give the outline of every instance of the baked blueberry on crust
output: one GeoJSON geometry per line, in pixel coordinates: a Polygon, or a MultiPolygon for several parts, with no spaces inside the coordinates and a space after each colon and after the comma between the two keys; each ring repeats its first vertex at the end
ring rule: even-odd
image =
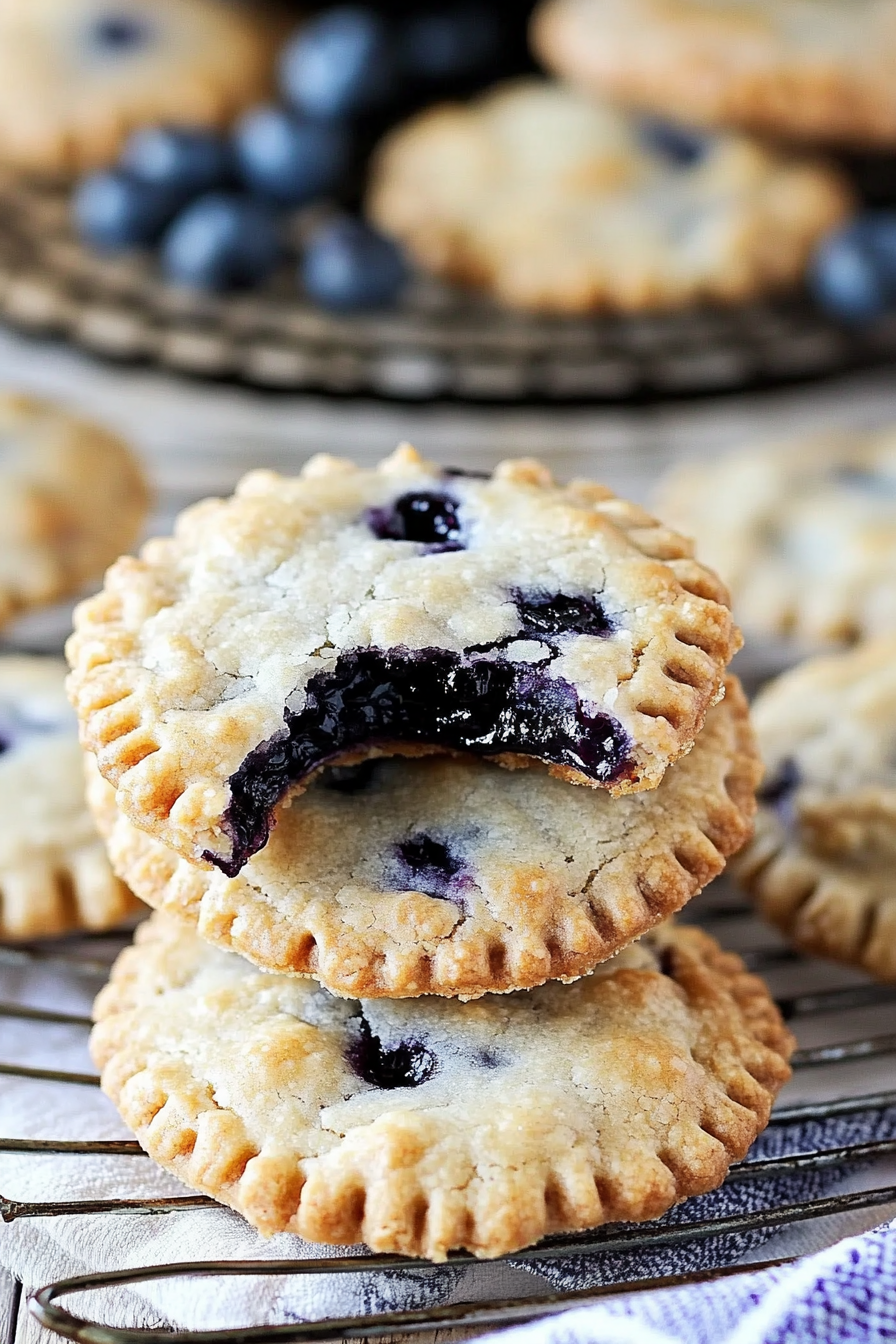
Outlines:
{"type": "Polygon", "coordinates": [[[182,514],[173,537],[149,542],[139,559],[123,559],[109,571],[104,592],[80,606],[68,651],[73,671],[70,686],[86,745],[115,789],[121,812],[183,854],[233,875],[267,843],[277,807],[325,764],[351,764],[373,754],[467,752],[512,766],[541,762],[561,778],[620,794],[657,786],[669,764],[691,748],[709,707],[722,695],[724,669],[740,642],[721,582],[692,558],[690,543],[602,487],[580,482],[560,488],[543,467],[528,461],[505,461],[488,479],[446,474],[405,445],[373,471],[325,456],[312,459],[297,479],[252,472],[229,501],[208,500],[182,514]]]}
{"type": "Polygon", "coordinates": [[[106,1091],[148,1154],[187,1183],[236,1209],[265,1234],[289,1230],[310,1240],[344,1244],[365,1241],[371,1248],[443,1260],[455,1248],[488,1258],[515,1250],[544,1236],[614,1221],[656,1218],[678,1200],[716,1187],[767,1123],[773,1099],[788,1076],[791,1039],[765,986],[700,930],[664,926],[573,986],[557,984],[463,1004],[433,996],[408,1002],[338,999],[307,980],[262,972],[235,956],[209,947],[179,922],[154,914],[120,958],[97,1002],[91,1048],[106,1091]]]}
{"type": "Polygon", "coordinates": [[[724,701],[711,708],[693,750],[670,767],[657,788],[613,799],[606,790],[574,788],[538,769],[507,771],[466,756],[374,760],[320,772],[293,806],[282,809],[269,843],[235,878],[192,864],[143,832],[117,811],[114,788],[92,770],[87,795],[117,873],[149,904],[195,927],[201,937],[268,970],[313,976],[334,993],[366,998],[407,997],[430,993],[470,999],[492,991],[527,989],[551,979],[579,977],[675,912],[713,878],[751,833],[759,765],[745,698],[735,678],[728,677],[724,701]]]}

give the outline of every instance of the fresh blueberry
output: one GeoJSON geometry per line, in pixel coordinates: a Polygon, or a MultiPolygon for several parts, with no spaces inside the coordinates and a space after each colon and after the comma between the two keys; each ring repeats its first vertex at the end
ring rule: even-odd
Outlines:
{"type": "Polygon", "coordinates": [[[459,503],[447,494],[435,492],[410,492],[401,496],[388,508],[369,508],[364,515],[364,521],[378,539],[421,543],[445,551],[463,549],[462,529],[458,516],[459,503]]]}
{"type": "Polygon", "coordinates": [[[331,8],[307,22],[286,45],[280,59],[280,83],[283,94],[293,107],[310,117],[328,119],[349,116],[384,102],[390,96],[394,75],[394,63],[391,36],[385,20],[372,9],[362,6],[344,5],[331,8]]]}
{"type": "Polygon", "coordinates": [[[678,167],[690,167],[698,163],[706,154],[709,142],[706,136],[694,130],[659,118],[645,117],[640,121],[640,137],[643,144],[650,152],[678,167]]]}
{"type": "Polygon", "coordinates": [[[118,13],[111,10],[91,19],[86,29],[86,44],[89,49],[101,55],[114,55],[125,54],[140,49],[150,42],[152,35],[152,26],[141,16],[118,13]]]}
{"type": "Polygon", "coordinates": [[[192,196],[227,185],[233,178],[232,153],[227,143],[211,131],[164,126],[147,126],[137,130],[129,137],[120,160],[121,167],[142,182],[177,194],[185,202],[192,196]]]}
{"type": "Polygon", "coordinates": [[[72,202],[74,220],[80,236],[94,247],[109,251],[154,244],[179,208],[180,200],[168,190],[138,180],[119,170],[106,170],[93,173],[84,178],[75,189],[72,202]]]}
{"type": "Polygon", "coordinates": [[[480,70],[496,57],[500,41],[500,28],[495,13],[478,5],[461,3],[408,17],[399,38],[399,57],[402,68],[410,77],[421,82],[434,83],[462,79],[480,70]]]}
{"type": "Polygon", "coordinates": [[[389,1090],[407,1087],[417,1087],[428,1081],[438,1070],[438,1062],[435,1055],[418,1040],[403,1040],[393,1047],[386,1047],[373,1032],[367,1019],[363,1016],[353,1020],[345,1053],[347,1062],[357,1076],[376,1087],[389,1090]]]}
{"type": "Polygon", "coordinates": [[[323,307],[342,312],[388,306],[396,301],[407,279],[407,267],[402,253],[395,243],[359,220],[346,216],[332,220],[316,229],[308,240],[300,271],[300,278],[306,293],[323,307]]]}
{"type": "Polygon", "coordinates": [[[349,161],[351,144],[349,134],[342,125],[295,116],[280,108],[269,106],[254,109],[245,115],[235,129],[234,144],[240,173],[246,187],[280,206],[300,206],[334,190],[345,173],[349,161]]]}
{"type": "Polygon", "coordinates": [[[516,590],[512,596],[522,625],[522,634],[538,636],[570,633],[604,637],[613,633],[615,626],[601,604],[596,598],[544,592],[523,592],[516,590]]]}
{"type": "Polygon", "coordinates": [[[896,301],[896,214],[881,211],[867,213],[824,239],[817,249],[810,265],[809,282],[818,302],[833,315],[849,321],[862,321],[878,316],[896,301]]]}
{"type": "Polygon", "coordinates": [[[263,203],[234,194],[220,192],[201,196],[186,208],[172,223],[162,240],[161,259],[164,274],[173,282],[201,289],[222,290],[258,285],[271,274],[280,260],[281,248],[277,217],[263,203]]]}

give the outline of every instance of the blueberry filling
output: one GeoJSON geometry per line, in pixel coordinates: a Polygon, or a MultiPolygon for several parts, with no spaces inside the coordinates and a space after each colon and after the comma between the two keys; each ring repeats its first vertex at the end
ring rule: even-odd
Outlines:
{"type": "Polygon", "coordinates": [[[442,469],[442,475],[447,478],[462,478],[482,480],[489,480],[490,476],[488,472],[479,470],[454,467],[446,467],[442,469]]]}
{"type": "Polygon", "coordinates": [[[676,963],[673,947],[667,946],[660,950],[657,956],[659,970],[663,975],[674,978],[676,963]]]}
{"type": "Polygon", "coordinates": [[[380,741],[414,742],[488,755],[503,752],[523,754],[573,768],[599,784],[613,783],[630,773],[629,740],[621,725],[607,714],[586,709],[572,684],[539,668],[487,655],[459,654],[435,648],[416,651],[398,648],[387,651],[371,648],[341,654],[333,670],[310,678],[301,710],[284,709],[284,728],[252,751],[229,780],[231,800],[221,824],[233,848],[229,858],[208,850],[202,856],[231,877],[268,842],[272,810],[291,786],[319,766],[351,748],[380,741]]]}
{"type": "Polygon", "coordinates": [[[392,877],[400,887],[417,891],[437,899],[458,901],[459,896],[456,880],[463,870],[464,864],[444,843],[425,833],[420,833],[396,845],[395,861],[392,877]]]}
{"type": "Polygon", "coordinates": [[[352,766],[337,766],[327,769],[322,778],[322,785],[329,790],[347,795],[355,795],[368,789],[372,784],[380,762],[374,758],[352,766]]]}
{"type": "Polygon", "coordinates": [[[522,634],[528,636],[559,635],[569,633],[605,637],[613,633],[615,625],[597,598],[542,592],[527,593],[517,590],[512,595],[522,625],[522,634]]]}
{"type": "Polygon", "coordinates": [[[387,1090],[420,1086],[429,1080],[438,1070],[438,1062],[435,1055],[421,1041],[403,1040],[394,1046],[384,1046],[379,1037],[374,1034],[368,1020],[362,1016],[350,1022],[350,1036],[345,1052],[346,1061],[357,1076],[376,1087],[387,1090]]]}
{"type": "Polygon", "coordinates": [[[97,19],[90,25],[88,39],[91,46],[106,52],[118,53],[125,52],[144,45],[148,40],[150,33],[149,27],[142,19],[122,14],[108,14],[97,19]]]}
{"type": "Polygon", "coordinates": [[[708,146],[707,138],[699,133],[676,124],[657,118],[646,117],[642,119],[640,126],[640,139],[647,150],[677,167],[686,168],[695,165],[705,156],[708,146]]]}
{"type": "Polygon", "coordinates": [[[363,515],[365,523],[379,540],[394,540],[421,543],[439,552],[463,550],[462,528],[458,516],[459,502],[447,494],[438,492],[410,492],[401,496],[388,508],[369,508],[363,515]]]}
{"type": "Polygon", "coordinates": [[[774,807],[786,801],[799,785],[801,781],[801,775],[798,767],[794,759],[789,757],[784,759],[774,774],[764,781],[757,792],[757,796],[760,801],[774,807]]]}

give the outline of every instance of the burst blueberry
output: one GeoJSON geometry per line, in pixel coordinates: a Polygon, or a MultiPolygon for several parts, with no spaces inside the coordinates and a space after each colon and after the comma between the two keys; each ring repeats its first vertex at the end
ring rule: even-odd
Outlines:
{"type": "Polygon", "coordinates": [[[596,598],[582,595],[553,594],[546,592],[532,592],[526,593],[516,590],[512,595],[522,625],[522,633],[535,636],[570,634],[582,634],[598,637],[605,637],[613,633],[615,626],[602,605],[596,598]]]}
{"type": "Polygon", "coordinates": [[[420,833],[410,837],[396,846],[393,876],[396,884],[410,890],[414,890],[437,899],[450,900],[458,896],[456,880],[463,871],[464,863],[444,842],[428,834],[420,833]]]}
{"type": "Polygon", "coordinates": [[[299,276],[305,292],[325,308],[343,312],[389,306],[396,301],[407,279],[408,269],[400,249],[394,242],[357,219],[345,216],[329,221],[313,232],[307,242],[299,276]]]}
{"type": "Polygon", "coordinates": [[[197,288],[221,291],[258,285],[272,273],[281,257],[278,219],[263,203],[231,193],[211,193],[197,199],[174,220],[163,239],[161,257],[164,274],[173,282],[197,288]]]}
{"type": "Polygon", "coordinates": [[[374,1086],[386,1090],[417,1087],[428,1081],[438,1070],[438,1062],[434,1053],[418,1040],[403,1040],[388,1048],[373,1031],[367,1019],[362,1015],[350,1023],[350,1035],[345,1054],[346,1060],[357,1076],[374,1086]]]}
{"type": "Polygon", "coordinates": [[[104,251],[115,251],[155,244],[181,204],[181,198],[167,189],[143,182],[120,170],[107,170],[90,174],[79,183],[73,195],[72,208],[75,225],[81,237],[92,246],[104,251]]]}
{"type": "Polygon", "coordinates": [[[350,138],[345,128],[340,125],[293,115],[281,108],[267,106],[253,109],[242,118],[235,131],[234,145],[241,178],[250,190],[279,205],[301,206],[336,189],[348,166],[350,155],[350,138]]]}
{"type": "Polygon", "coordinates": [[[344,5],[331,8],[306,22],[284,48],[280,61],[280,83],[283,94],[295,109],[311,117],[325,119],[346,117],[383,103],[390,95],[394,80],[394,64],[391,36],[387,22],[372,9],[364,6],[344,5]]]}

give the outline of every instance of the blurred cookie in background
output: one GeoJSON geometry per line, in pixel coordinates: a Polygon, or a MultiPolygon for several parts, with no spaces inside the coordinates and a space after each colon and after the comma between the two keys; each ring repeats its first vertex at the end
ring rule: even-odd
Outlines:
{"type": "Polygon", "coordinates": [[[0,164],[36,174],[75,172],[112,162],[129,131],[140,124],[167,121],[186,126],[223,126],[270,89],[278,28],[259,6],[229,4],[220,0],[9,0],[0,7],[0,164]]]}
{"type": "Polygon", "coordinates": [[[373,159],[367,209],[374,223],[403,244],[423,271],[483,288],[513,307],[559,313],[669,309],[702,300],[735,302],[797,283],[818,240],[851,211],[851,196],[844,179],[833,170],[811,161],[786,157],[741,136],[685,133],[667,124],[634,117],[556,84],[529,79],[506,83],[468,104],[446,104],[427,110],[388,135],[373,159]]]}
{"type": "Polygon", "coordinates": [[[26,396],[0,393],[0,627],[19,612],[77,594],[87,581],[101,578],[104,568],[136,542],[146,514],[149,493],[140,467],[129,449],[117,437],[95,424],[72,416],[55,405],[26,396]]]}
{"type": "Polygon", "coordinates": [[[896,636],[891,635],[856,646],[855,650],[807,661],[769,685],[755,701],[753,718],[766,768],[754,838],[730,869],[754,897],[761,912],[802,950],[860,967],[879,978],[896,982],[896,636]]]}
{"type": "Polygon", "coordinates": [[[545,0],[534,16],[531,32],[534,50],[551,70],[593,94],[699,125],[738,128],[779,138],[856,147],[896,145],[896,0],[545,0]]]}
{"type": "Polygon", "coordinates": [[[876,432],[844,431],[810,435],[791,442],[744,449],[712,462],[693,462],[673,469],[660,485],[655,503],[660,516],[696,540],[700,553],[731,588],[733,608],[748,640],[780,640],[802,649],[834,644],[849,644],[862,637],[896,630],[896,428],[876,432]]]}
{"type": "Polygon", "coordinates": [[[143,907],[113,873],[86,804],[83,761],[74,717],[64,692],[65,666],[61,660],[34,657],[0,656],[0,941],[47,937],[84,929],[108,929],[136,916],[143,907]]]}

